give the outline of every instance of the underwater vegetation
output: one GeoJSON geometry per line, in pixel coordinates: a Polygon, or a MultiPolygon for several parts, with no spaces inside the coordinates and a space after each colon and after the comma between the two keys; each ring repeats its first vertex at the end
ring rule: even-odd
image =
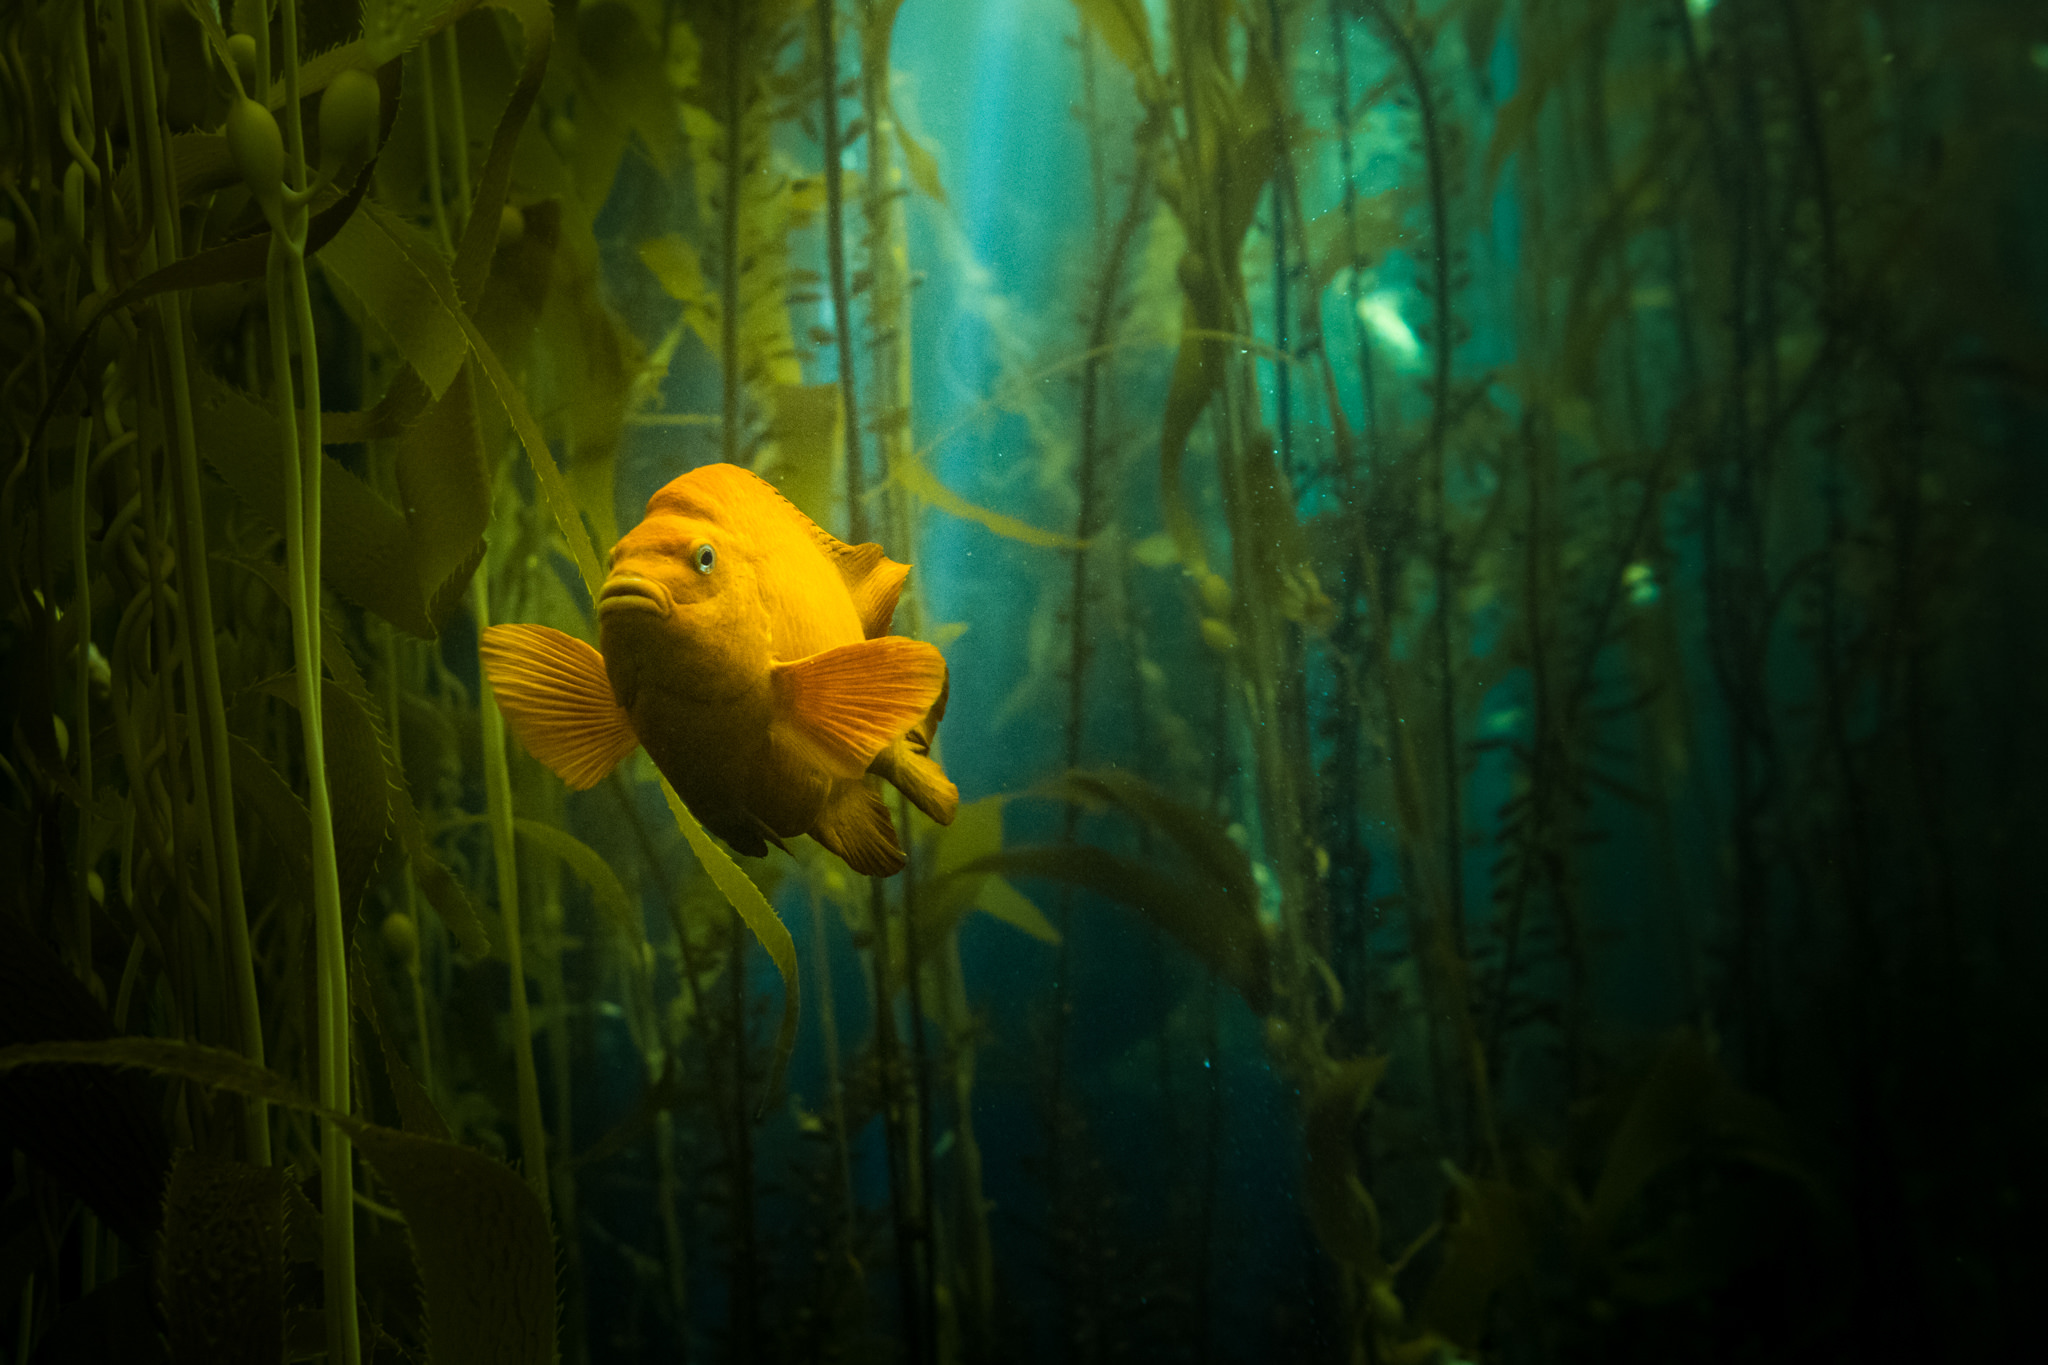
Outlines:
{"type": "Polygon", "coordinates": [[[1327,1361],[1349,1364],[1990,1359],[2031,1336],[2043,1249],[2048,617],[2048,14],[2018,0],[335,0],[20,0],[0,24],[0,1362],[1327,1361]]]}

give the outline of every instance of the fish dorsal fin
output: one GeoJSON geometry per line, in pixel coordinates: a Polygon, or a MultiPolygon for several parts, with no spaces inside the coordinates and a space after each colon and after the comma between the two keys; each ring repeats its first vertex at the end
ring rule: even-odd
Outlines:
{"type": "Polygon", "coordinates": [[[836,778],[859,778],[882,750],[923,720],[946,686],[946,664],[936,647],[903,637],[887,636],[833,648],[798,660],[774,664],[771,671],[776,724],[794,749],[836,778]]]}
{"type": "Polygon", "coordinates": [[[602,654],[589,644],[548,627],[524,623],[491,626],[483,632],[479,648],[483,667],[501,711],[526,748],[575,791],[595,786],[639,744],[628,715],[613,696],[602,654]]]}
{"type": "Polygon", "coordinates": [[[879,545],[870,542],[851,547],[820,531],[826,542],[827,555],[834,558],[851,595],[866,638],[873,639],[887,635],[892,625],[893,614],[909,572],[909,566],[888,559],[879,545]]]}
{"type": "Polygon", "coordinates": [[[723,466],[733,472],[725,476],[731,486],[746,487],[763,497],[772,499],[803,528],[838,571],[851,596],[866,639],[874,639],[888,634],[910,566],[888,559],[881,546],[875,543],[847,544],[820,526],[771,482],[738,466],[723,466]]]}

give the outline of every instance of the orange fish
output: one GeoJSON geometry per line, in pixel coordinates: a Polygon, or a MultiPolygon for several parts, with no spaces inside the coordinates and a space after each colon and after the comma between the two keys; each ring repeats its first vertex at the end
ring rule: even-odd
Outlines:
{"type": "Polygon", "coordinates": [[[950,824],[959,793],[928,752],[947,700],[948,668],[935,646],[887,633],[909,566],[888,560],[878,544],[846,545],[820,528],[763,479],[737,466],[716,463],[676,478],[651,497],[644,519],[615,546],[597,604],[601,651],[548,626],[490,626],[480,641],[483,664],[501,709],[526,747],[575,790],[590,788],[641,745],[702,824],[744,855],[764,856],[768,844],[807,833],[861,874],[887,876],[906,862],[872,776],[888,780],[938,823],[950,824]]]}

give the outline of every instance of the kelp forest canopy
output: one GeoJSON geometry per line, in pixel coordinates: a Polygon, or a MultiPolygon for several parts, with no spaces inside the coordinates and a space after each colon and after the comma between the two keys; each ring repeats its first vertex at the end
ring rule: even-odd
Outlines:
{"type": "Polygon", "coordinates": [[[0,1361],[1116,1361],[1543,1362],[1990,1358],[2015,1344],[2043,1273],[2043,1013],[2048,531],[2048,10],[2015,0],[268,0],[22,0],[0,23],[0,1361]],[[708,835],[643,753],[575,793],[509,736],[477,651],[492,623],[537,623],[593,643],[605,554],[671,477],[719,460],[756,470],[824,529],[915,566],[891,628],[941,648],[952,679],[937,743],[963,802],[946,827],[886,793],[908,867],[870,881],[806,838],[748,859],[708,835]]]}

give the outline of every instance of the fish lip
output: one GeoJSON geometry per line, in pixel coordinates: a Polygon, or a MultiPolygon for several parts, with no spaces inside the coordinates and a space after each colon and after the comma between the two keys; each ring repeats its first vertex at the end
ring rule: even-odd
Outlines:
{"type": "Polygon", "coordinates": [[[635,574],[615,574],[604,582],[599,592],[597,605],[600,615],[623,611],[643,612],[649,611],[665,616],[673,611],[673,602],[665,587],[657,581],[635,574]]]}

